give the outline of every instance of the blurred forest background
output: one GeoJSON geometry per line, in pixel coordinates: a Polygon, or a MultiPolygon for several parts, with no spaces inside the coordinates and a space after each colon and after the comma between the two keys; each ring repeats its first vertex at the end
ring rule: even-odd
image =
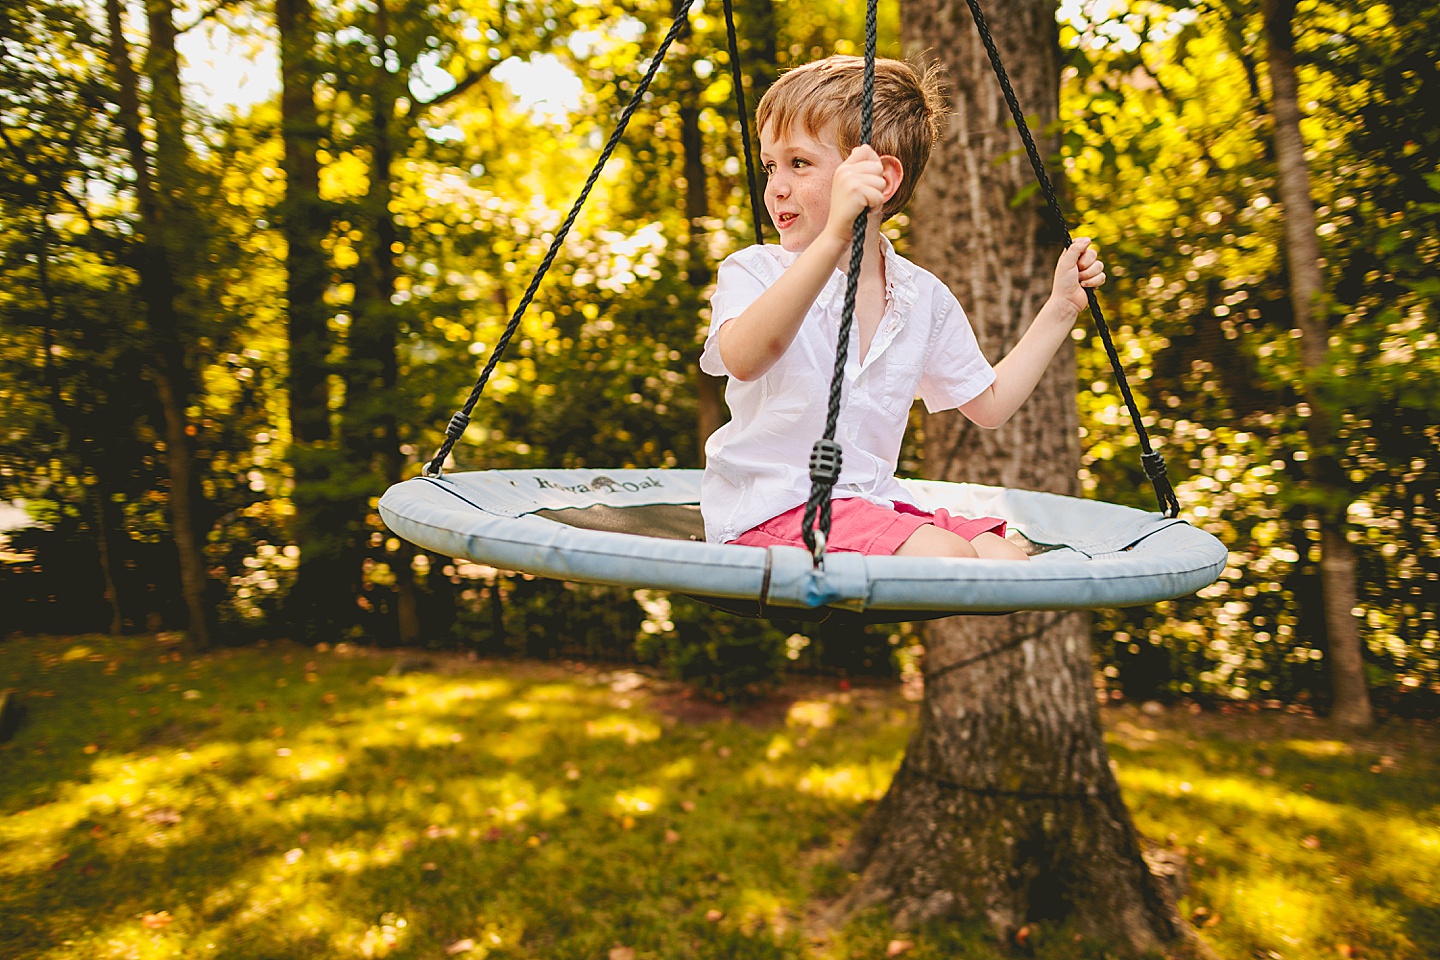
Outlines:
{"type": "MultiPolygon", "coordinates": [[[[0,37],[0,504],[13,503],[0,553],[0,632],[188,630],[201,647],[273,636],[608,660],[653,659],[726,696],[792,669],[883,675],[915,670],[920,630],[763,624],[737,620],[679,598],[546,582],[413,551],[379,523],[376,498],[433,454],[673,15],[668,0],[363,0],[128,4],[2,0],[0,37]],[[253,103],[226,99],[238,61],[279,78],[253,103]],[[208,46],[236,51],[210,70],[181,54],[208,46]]],[[[1127,368],[1189,519],[1230,545],[1224,578],[1192,598],[1093,617],[1100,672],[1115,697],[1266,702],[1327,709],[1330,694],[1319,560],[1327,529],[1352,557],[1368,683],[1377,707],[1406,715],[1440,713],[1440,548],[1435,517],[1440,470],[1440,6],[1420,0],[1302,2],[1293,16],[1304,134],[1317,215],[1329,347],[1317,366],[1301,357],[1291,306],[1261,9],[1254,0],[1064,0],[1061,170],[1077,232],[1097,236],[1113,277],[1102,294],[1127,368]]],[[[697,6],[480,403],[456,455],[457,467],[699,467],[701,435],[721,422],[720,386],[696,370],[714,265],[753,238],[720,6],[697,6]]],[[[859,52],[863,4],[735,0],[750,105],[784,68],[834,52],[859,52]]],[[[1129,423],[1094,331],[1077,329],[1085,495],[1154,508],[1129,423]]],[[[899,3],[882,4],[881,54],[899,57],[899,3]]],[[[923,418],[917,413],[903,473],[924,474],[923,418]]],[[[888,228],[905,251],[905,217],[888,228]]]]}

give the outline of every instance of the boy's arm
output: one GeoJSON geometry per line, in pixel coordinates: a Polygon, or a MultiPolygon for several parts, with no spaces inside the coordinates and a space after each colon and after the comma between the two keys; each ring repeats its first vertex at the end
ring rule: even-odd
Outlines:
{"type": "Polygon", "coordinates": [[[865,209],[879,210],[894,189],[886,179],[886,168],[878,154],[868,144],[856,147],[835,171],[826,226],[781,277],[741,314],[723,325],[718,334],[719,353],[729,374],[743,381],[758,379],[771,369],[793,342],[809,310],[851,244],[853,221],[865,209]]]}
{"type": "Polygon", "coordinates": [[[831,236],[828,229],[810,245],[790,267],[743,312],[723,325],[718,334],[718,344],[725,368],[733,376],[742,381],[754,380],[764,375],[784,353],[796,336],[810,307],[831,276],[848,242],[831,236]]]}
{"type": "Polygon", "coordinates": [[[985,391],[960,407],[960,411],[979,426],[993,429],[1005,423],[1033,391],[1054,355],[1068,336],[1082,308],[1087,304],[1086,289],[1100,286],[1105,281],[1104,266],[1087,238],[1078,238],[1061,254],[1051,295],[1017,345],[995,367],[995,381],[985,391]]]}

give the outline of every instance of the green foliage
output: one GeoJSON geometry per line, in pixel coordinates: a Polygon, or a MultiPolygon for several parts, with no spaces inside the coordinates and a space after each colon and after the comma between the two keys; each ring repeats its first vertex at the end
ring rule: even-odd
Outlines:
{"type": "MultiPolygon", "coordinates": [[[[1362,626],[1376,692],[1397,711],[1425,710],[1440,681],[1437,626],[1440,344],[1435,340],[1440,193],[1436,10],[1418,0],[1364,5],[1338,0],[1304,6],[1297,17],[1302,90],[1325,256],[1331,361],[1314,386],[1341,446],[1313,450],[1287,299],[1263,57],[1255,4],[1129,1],[1099,20],[1075,14],[1065,27],[1064,166],[1082,230],[1100,237],[1113,275],[1104,295],[1131,378],[1190,518],[1232,546],[1223,579],[1198,597],[1095,618],[1103,664],[1116,688],[1136,697],[1323,701],[1328,695],[1315,569],[1315,510],[1344,511],[1360,564],[1362,626]],[[1334,465],[1342,497],[1321,496],[1310,481],[1318,462],[1334,465]]],[[[317,481],[292,497],[298,453],[290,444],[279,106],[271,101],[223,118],[186,104],[191,165],[182,210],[198,241],[184,253],[196,393],[189,409],[215,606],[238,640],[271,632],[295,573],[296,510],[309,511],[346,565],[342,587],[323,597],[337,631],[381,643],[396,637],[398,585],[414,579],[427,643],[458,643],[478,649],[626,660],[640,615],[629,595],[500,578],[498,627],[485,579],[444,574],[447,558],[414,557],[380,524],[373,501],[396,473],[418,471],[499,338],[674,8],[669,4],[410,4],[385,7],[324,7],[316,27],[322,200],[333,223],[323,247],[332,441],[315,449],[317,481]],[[553,56],[581,85],[574,110],[530,109],[504,71],[553,56]],[[387,180],[376,168],[383,140],[392,151],[387,180]]],[[[99,545],[107,540],[124,625],[179,622],[159,402],[145,372],[154,352],[136,271],[134,186],[124,168],[102,31],[84,5],[9,3],[0,68],[0,219],[0,494],[55,520],[10,545],[26,573],[2,581],[33,627],[97,627],[106,615],[99,545]]],[[[709,7],[697,9],[492,377],[454,461],[461,467],[695,466],[700,461],[695,365],[714,263],[752,237],[722,20],[709,7]],[[705,215],[691,218],[684,141],[699,131],[705,215]]],[[[769,682],[779,667],[840,673],[894,670],[892,653],[911,634],[801,626],[753,629],[676,597],[684,624],[647,649],[727,690],[769,682]]],[[[783,67],[860,47],[860,5],[736,3],[750,104],[783,67]]],[[[1130,428],[1097,342],[1079,345],[1086,492],[1149,506],[1130,428]]],[[[214,14],[247,42],[274,44],[259,28],[270,14],[244,4],[214,14]]],[[[897,56],[898,2],[881,4],[880,52],[897,56]]]]}
{"type": "MultiPolygon", "coordinates": [[[[1066,163],[1084,226],[1104,243],[1112,277],[1105,299],[1116,317],[1117,341],[1142,400],[1147,426],[1158,434],[1187,516],[1231,545],[1231,561],[1220,582],[1191,599],[1096,618],[1107,674],[1130,696],[1328,699],[1318,587],[1316,510],[1346,516],[1359,555],[1362,629],[1380,698],[1398,709],[1432,709],[1440,678],[1435,617],[1440,555],[1434,512],[1440,413],[1433,277],[1440,251],[1433,239],[1435,151],[1423,147],[1440,135],[1436,99],[1418,100],[1436,61],[1434,14],[1395,4],[1324,3],[1303,8],[1296,21],[1302,59],[1301,94],[1324,252],[1331,338],[1329,363],[1316,384],[1341,446],[1317,449],[1304,440],[1309,409],[1290,316],[1269,135],[1264,56],[1256,9],[1246,4],[1133,3],[1107,22],[1073,19],[1063,35],[1071,59],[1065,73],[1066,163]],[[1330,464],[1342,497],[1328,500],[1311,483],[1316,464],[1330,464]]],[[[1102,354],[1093,342],[1080,356],[1085,488],[1109,499],[1150,503],[1127,420],[1102,354]]]]}
{"type": "Polygon", "coordinates": [[[787,635],[776,623],[721,613],[690,597],[638,591],[637,596],[647,615],[636,643],[636,653],[642,661],[657,662],[670,675],[717,701],[743,701],[757,698],[773,690],[782,677],[789,647],[787,635]]]}

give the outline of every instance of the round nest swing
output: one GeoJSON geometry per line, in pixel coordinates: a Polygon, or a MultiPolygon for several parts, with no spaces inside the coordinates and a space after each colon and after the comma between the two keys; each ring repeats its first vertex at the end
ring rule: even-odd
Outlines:
{"type": "MultiPolygon", "coordinates": [[[[1031,562],[880,556],[827,552],[831,491],[840,473],[840,447],[834,440],[865,225],[864,213],[857,220],[826,429],[811,456],[812,489],[804,524],[807,548],[751,547],[704,543],[699,470],[494,470],[445,474],[441,467],[470,422],[470,414],[610,155],[687,18],[691,2],[684,2],[460,412],[447,426],[446,440],[421,476],[393,485],[378,503],[382,518],[393,532],[424,549],[501,568],[556,579],[681,592],[741,615],[816,621],[834,616],[880,622],[928,619],[966,612],[1085,609],[1145,604],[1187,595],[1213,582],[1226,566],[1228,551],[1218,539],[1178,518],[1179,504],[1150,443],[1093,290],[1087,291],[1091,309],[1139,438],[1143,464],[1162,506],[1155,514],[1107,502],[983,485],[911,480],[902,482],[923,509],[1007,518],[1012,538],[1031,555],[1031,562]]],[[[1039,182],[1067,246],[1071,239],[1049,179],[977,1],[967,0],[1039,182]]],[[[725,0],[725,16],[757,239],[763,235],[731,5],[725,0]]],[[[862,143],[871,140],[876,0],[869,0],[867,17],[866,80],[862,108],[862,143]]]]}

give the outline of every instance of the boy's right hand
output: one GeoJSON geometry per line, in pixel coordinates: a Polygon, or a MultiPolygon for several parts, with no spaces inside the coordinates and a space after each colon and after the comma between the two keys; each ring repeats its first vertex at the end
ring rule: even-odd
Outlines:
{"type": "Polygon", "coordinates": [[[883,165],[879,154],[867,143],[854,148],[849,156],[836,169],[832,182],[830,209],[826,229],[848,242],[852,237],[855,219],[866,210],[880,210],[884,204],[886,184],[883,165]]]}

